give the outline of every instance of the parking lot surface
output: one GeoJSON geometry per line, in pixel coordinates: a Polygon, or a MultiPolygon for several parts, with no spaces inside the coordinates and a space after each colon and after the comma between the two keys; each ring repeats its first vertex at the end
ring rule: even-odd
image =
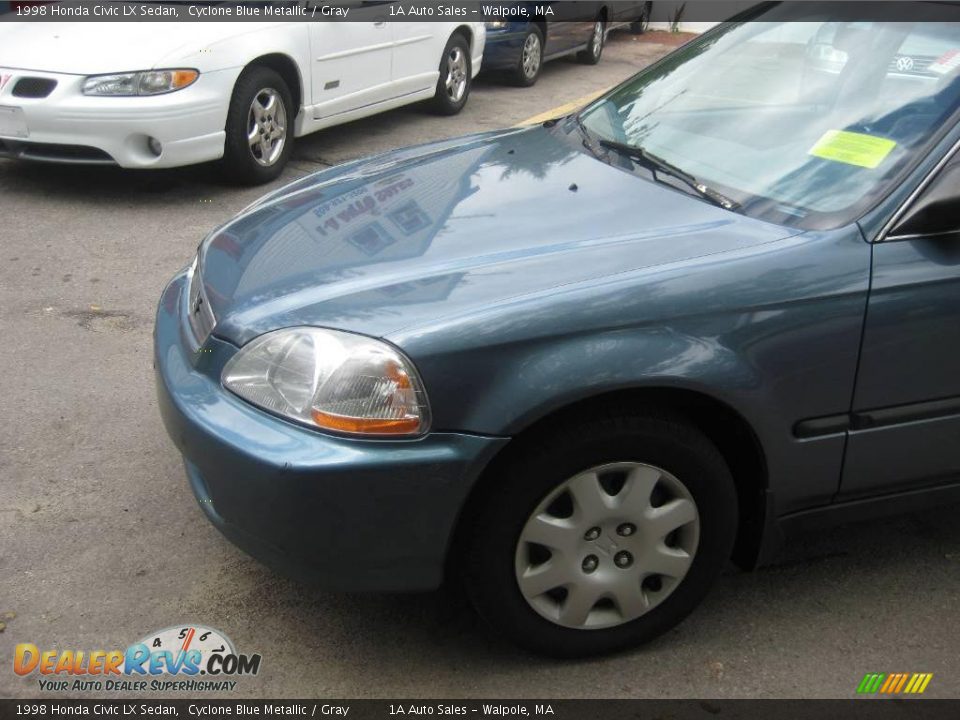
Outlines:
{"type": "MultiPolygon", "coordinates": [[[[120,649],[157,629],[184,623],[203,623],[224,631],[242,652],[263,655],[260,675],[243,679],[228,697],[482,697],[487,698],[850,697],[866,672],[933,672],[928,697],[960,696],[960,625],[956,607],[960,578],[960,529],[955,508],[886,522],[839,528],[793,543],[775,565],[747,575],[732,569],[693,617],[665,637],[635,652],[592,661],[558,662],[525,656],[488,634],[459,592],[450,588],[426,596],[334,595],[281,578],[234,548],[205,520],[188,489],[179,457],[162,428],[156,406],[151,365],[151,330],[155,304],[166,281],[190,260],[202,236],[270,188],[239,189],[222,184],[213,168],[201,167],[154,174],[0,161],[0,393],[3,411],[0,440],[0,696],[38,696],[37,676],[15,677],[9,664],[17,642],[59,649],[120,649]]],[[[453,118],[434,117],[414,106],[301,139],[293,162],[276,186],[335,163],[398,146],[514,124],[601,90],[625,78],[670,48],[617,32],[597,68],[561,61],[548,64],[534,89],[516,89],[482,76],[463,114],[453,118]]]]}

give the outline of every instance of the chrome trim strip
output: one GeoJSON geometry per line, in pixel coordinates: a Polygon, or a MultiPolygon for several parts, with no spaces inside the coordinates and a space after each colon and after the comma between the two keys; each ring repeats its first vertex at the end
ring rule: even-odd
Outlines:
{"type": "Polygon", "coordinates": [[[398,47],[415,43],[426,41],[431,39],[433,37],[430,35],[422,35],[406,38],[401,39],[394,42],[395,47],[398,47]]]}
{"type": "Polygon", "coordinates": [[[960,397],[955,396],[941,399],[916,402],[903,405],[864,410],[854,413],[852,430],[866,430],[891,426],[912,422],[933,420],[960,416],[960,397]]]}
{"type": "Polygon", "coordinates": [[[368,52],[399,47],[432,39],[432,35],[422,35],[398,40],[393,40],[360,48],[341,51],[319,56],[315,58],[315,62],[320,62],[344,58],[368,52]]]}
{"type": "Polygon", "coordinates": [[[808,439],[837,434],[848,431],[852,423],[852,416],[848,413],[812,418],[797,422],[794,427],[794,436],[799,439],[808,439]]]}
{"type": "Polygon", "coordinates": [[[359,48],[336,52],[316,57],[315,62],[321,62],[348,57],[368,52],[392,48],[396,44],[392,41],[380,43],[359,48]]]}
{"type": "Polygon", "coordinates": [[[794,437],[801,439],[809,439],[838,434],[842,432],[878,429],[913,422],[935,420],[960,416],[960,395],[945,398],[860,410],[848,413],[805,419],[796,423],[794,427],[794,437]]]}

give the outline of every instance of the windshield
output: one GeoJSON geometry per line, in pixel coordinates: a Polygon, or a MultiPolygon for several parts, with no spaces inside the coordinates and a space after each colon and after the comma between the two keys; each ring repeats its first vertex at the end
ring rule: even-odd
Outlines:
{"type": "Polygon", "coordinates": [[[585,130],[598,139],[640,147],[736,201],[742,212],[775,222],[806,228],[836,227],[860,216],[944,131],[960,103],[960,22],[915,22],[765,21],[787,13],[775,7],[758,15],[762,22],[730,23],[675,52],[584,110],[579,118],[585,130]]]}

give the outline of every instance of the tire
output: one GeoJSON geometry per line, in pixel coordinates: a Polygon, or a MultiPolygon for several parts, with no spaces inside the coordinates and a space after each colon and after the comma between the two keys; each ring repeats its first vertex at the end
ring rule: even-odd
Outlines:
{"type": "Polygon", "coordinates": [[[611,408],[588,419],[551,427],[525,443],[494,468],[496,478],[467,510],[459,562],[467,592],[481,617],[515,644],[538,654],[566,658],[583,657],[622,650],[651,640],[680,623],[703,598],[731,557],[737,526],[737,495],[731,474],[720,452],[702,433],[680,416],[653,410],[638,416],[633,410],[611,408]],[[544,515],[563,532],[541,536],[544,515]],[[529,537],[545,537],[562,550],[547,550],[529,537]],[[599,467],[600,484],[585,471],[599,467]],[[585,502],[577,502],[568,488],[575,487],[585,502]],[[650,519],[662,507],[660,519],[650,519]],[[533,588],[541,576],[549,579],[533,588]],[[565,591],[552,583],[567,583],[565,591]]]}
{"type": "Polygon", "coordinates": [[[543,34],[539,27],[531,26],[521,46],[521,53],[516,65],[511,74],[511,80],[514,85],[522,87],[529,87],[535,84],[540,74],[543,64],[543,34]]]}
{"type": "Polygon", "coordinates": [[[274,180],[280,175],[289,159],[292,149],[295,112],[290,91],[282,77],[272,69],[260,66],[250,66],[242,72],[235,85],[231,99],[225,127],[226,135],[222,168],[227,180],[246,185],[258,185],[274,180]],[[260,139],[267,133],[267,140],[254,145],[250,137],[255,124],[259,129],[260,139]],[[255,102],[260,108],[258,116],[254,107],[255,102]],[[267,106],[271,112],[264,111],[267,106]]]}
{"type": "Polygon", "coordinates": [[[642,34],[648,29],[652,7],[652,2],[645,2],[641,16],[635,21],[630,23],[629,29],[634,34],[642,34]]]}
{"type": "Polygon", "coordinates": [[[433,101],[433,109],[440,115],[454,115],[460,112],[466,103],[472,84],[472,70],[468,40],[460,33],[454,33],[447,42],[439,67],[439,76],[433,101]]]}
{"type": "Polygon", "coordinates": [[[598,18],[594,24],[587,49],[581,51],[577,53],[577,59],[580,63],[588,65],[597,65],[601,59],[606,37],[605,24],[602,18],[598,18]]]}

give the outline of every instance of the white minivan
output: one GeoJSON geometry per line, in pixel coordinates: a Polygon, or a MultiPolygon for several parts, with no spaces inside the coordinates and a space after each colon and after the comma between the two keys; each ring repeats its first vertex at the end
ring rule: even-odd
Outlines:
{"type": "Polygon", "coordinates": [[[51,162],[113,164],[128,168],[165,168],[221,159],[228,177],[251,185],[277,178],[289,158],[294,137],[420,100],[431,100],[436,112],[455,115],[464,106],[481,63],[485,39],[484,23],[388,22],[391,3],[349,3],[352,22],[7,22],[0,24],[0,156],[51,162]]]}

